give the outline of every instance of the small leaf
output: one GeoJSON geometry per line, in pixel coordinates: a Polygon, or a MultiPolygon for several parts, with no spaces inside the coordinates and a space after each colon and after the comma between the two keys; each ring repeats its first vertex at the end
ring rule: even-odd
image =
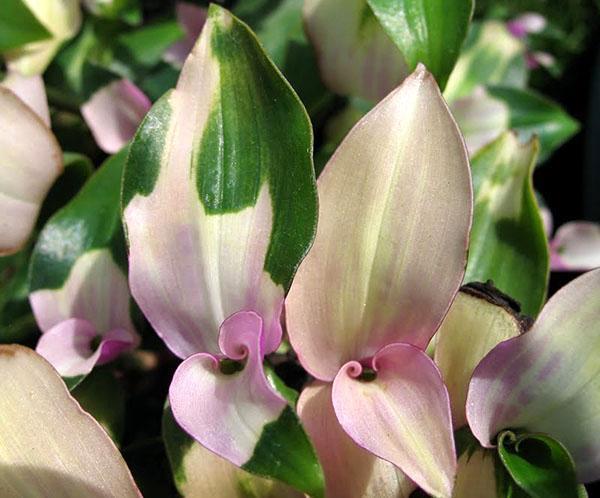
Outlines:
{"type": "Polygon", "coordinates": [[[125,268],[125,248],[120,217],[119,194],[120,180],[127,149],[124,150],[108,159],[72,200],[63,208],[52,216],[42,231],[33,253],[30,277],[31,292],[41,289],[56,289],[62,287],[77,259],[90,250],[100,248],[109,248],[118,264],[125,268]]]}
{"type": "Polygon", "coordinates": [[[0,12],[0,53],[29,43],[50,38],[51,34],[29,9],[23,0],[3,0],[0,12]]]}
{"type": "Polygon", "coordinates": [[[517,435],[510,431],[503,431],[498,438],[498,452],[503,464],[516,483],[533,498],[576,498],[580,497],[573,461],[564,446],[549,436],[542,434],[527,434],[517,435]]]}
{"type": "Polygon", "coordinates": [[[459,55],[460,49],[465,38],[474,6],[473,0],[453,0],[449,1],[433,0],[368,0],[368,4],[391,38],[402,51],[411,72],[415,69],[418,63],[423,63],[436,78],[439,86],[443,89],[459,55]]]}
{"type": "Polygon", "coordinates": [[[41,232],[31,257],[29,300],[39,327],[44,333],[37,345],[37,351],[54,365],[72,390],[89,373],[97,362],[108,362],[124,351],[138,346],[139,339],[132,322],[130,312],[130,297],[126,273],[125,244],[121,222],[119,201],[121,176],[127,148],[105,162],[105,163],[70,202],[51,217],[41,232]]]}
{"type": "Polygon", "coordinates": [[[476,154],[472,161],[472,171],[474,190],[474,214],[465,282],[492,280],[497,288],[513,297],[521,304],[523,312],[531,316],[536,316],[544,303],[549,271],[549,260],[547,242],[539,209],[532,186],[532,174],[539,146],[537,140],[533,138],[528,144],[521,144],[513,133],[507,132],[476,154]]]}
{"type": "Polygon", "coordinates": [[[492,96],[504,102],[509,108],[510,119],[509,126],[520,133],[520,140],[528,140],[534,135],[538,136],[541,148],[538,163],[545,161],[551,154],[555,150],[572,137],[579,129],[579,123],[565,112],[559,105],[531,90],[524,90],[506,87],[490,87],[487,92],[492,96]]]}
{"type": "MultiPolygon", "coordinates": [[[[26,76],[31,76],[43,73],[54,56],[64,42],[74,36],[81,26],[82,18],[79,0],[37,0],[33,1],[27,0],[25,3],[35,17],[44,27],[51,36],[40,40],[27,43],[5,52],[5,56],[8,66],[26,76]]],[[[3,8],[7,1],[3,0],[3,8]]]]}
{"type": "Polygon", "coordinates": [[[69,202],[78,192],[93,173],[94,169],[92,162],[88,157],[78,153],[66,152],[63,155],[64,169],[63,173],[58,178],[50,189],[42,206],[37,225],[41,228],[46,223],[50,216],[69,202]]]}
{"type": "Polygon", "coordinates": [[[119,19],[131,25],[137,25],[141,23],[142,19],[142,10],[139,0],[85,0],[85,7],[94,15],[101,18],[113,20],[119,19]]]}
{"type": "Polygon", "coordinates": [[[64,48],[59,53],[48,69],[45,75],[48,93],[51,97],[62,99],[68,98],[73,100],[78,106],[88,99],[96,91],[119,77],[117,74],[93,62],[91,55],[99,44],[91,22],[86,22],[79,35],[64,48]]]}

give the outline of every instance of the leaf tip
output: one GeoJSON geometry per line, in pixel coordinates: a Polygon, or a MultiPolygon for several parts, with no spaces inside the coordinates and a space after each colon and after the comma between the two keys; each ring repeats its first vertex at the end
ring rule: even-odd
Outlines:
{"type": "Polygon", "coordinates": [[[233,21],[233,15],[226,9],[214,3],[210,3],[208,11],[207,21],[216,25],[218,25],[224,28],[231,28],[233,21]]]}

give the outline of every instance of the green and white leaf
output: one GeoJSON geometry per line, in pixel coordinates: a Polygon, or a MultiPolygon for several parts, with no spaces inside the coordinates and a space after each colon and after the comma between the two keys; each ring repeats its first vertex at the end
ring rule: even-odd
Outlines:
{"type": "Polygon", "coordinates": [[[259,477],[239,468],[208,450],[192,439],[177,425],[167,404],[163,412],[162,429],[163,438],[169,459],[174,481],[178,491],[185,498],[245,498],[253,497],[268,498],[302,498],[303,494],[278,481],[274,481],[259,477]]]}
{"type": "Polygon", "coordinates": [[[267,329],[267,352],[278,346],[280,303],[296,269],[312,242],[316,224],[316,191],[312,159],[312,131],[306,112],[295,93],[263,51],[254,35],[247,26],[223,9],[213,5],[201,37],[184,67],[175,90],[163,96],[150,111],[133,140],[125,172],[122,201],[130,248],[130,277],[133,294],[147,317],[172,350],[183,359],[199,351],[218,353],[218,328],[225,318],[241,309],[253,309],[261,315],[267,329]],[[173,296],[166,302],[161,295],[173,296]]]}
{"type": "MultiPolygon", "coordinates": [[[[20,0],[49,35],[37,40],[33,40],[10,49],[4,53],[9,68],[16,70],[25,75],[42,74],[62,44],[76,34],[81,25],[82,18],[79,0],[20,0]]],[[[3,0],[3,10],[6,1],[13,5],[15,0],[3,0]]],[[[10,11],[6,13],[10,15],[10,11]]]]}
{"type": "Polygon", "coordinates": [[[451,74],[444,92],[444,96],[449,103],[459,98],[469,96],[478,86],[497,85],[502,85],[518,87],[525,87],[528,75],[525,63],[525,46],[523,42],[512,36],[507,29],[504,23],[494,20],[472,25],[471,29],[463,50],[451,74]]]}
{"type": "Polygon", "coordinates": [[[283,0],[279,2],[273,2],[269,0],[246,0],[242,2],[237,2],[233,8],[233,13],[248,24],[254,31],[269,56],[282,72],[291,85],[298,94],[311,116],[318,113],[332,101],[333,95],[323,84],[318,77],[306,77],[307,74],[316,74],[318,70],[317,60],[313,48],[309,42],[305,32],[302,13],[304,0],[283,0]]]}
{"type": "Polygon", "coordinates": [[[92,369],[101,352],[92,346],[90,331],[100,338],[109,333],[119,333],[120,341],[129,343],[133,348],[140,342],[130,315],[130,297],[126,273],[125,246],[120,216],[120,188],[123,166],[127,151],[125,149],[106,161],[72,200],[50,218],[42,230],[32,253],[29,280],[29,300],[39,327],[44,334],[52,330],[52,334],[43,336],[43,351],[52,351],[44,354],[64,377],[70,388],[75,388],[92,369]],[[80,334],[81,348],[67,351],[59,342],[72,333],[80,334]],[[72,319],[79,320],[76,333],[71,327],[72,319]],[[84,352],[88,345],[90,349],[89,354],[84,352]]]}
{"type": "Polygon", "coordinates": [[[32,293],[46,289],[59,289],[64,286],[75,263],[88,252],[98,249],[105,249],[109,251],[115,262],[123,271],[126,267],[125,248],[120,215],[120,205],[119,200],[121,177],[128,149],[124,149],[104,163],[70,202],[51,217],[41,232],[33,253],[30,272],[30,289],[32,293]]]}
{"type": "Polygon", "coordinates": [[[549,271],[549,259],[547,243],[540,212],[532,186],[532,175],[539,148],[537,138],[522,145],[514,133],[506,132],[495,141],[480,151],[472,160],[472,172],[475,203],[468,262],[464,282],[493,280],[495,286],[518,301],[527,315],[536,316],[545,300],[549,271]]]}
{"type": "Polygon", "coordinates": [[[48,38],[52,35],[36,17],[28,7],[26,2],[22,0],[3,0],[2,7],[0,10],[0,53],[13,49],[25,44],[40,41],[48,38]]]}

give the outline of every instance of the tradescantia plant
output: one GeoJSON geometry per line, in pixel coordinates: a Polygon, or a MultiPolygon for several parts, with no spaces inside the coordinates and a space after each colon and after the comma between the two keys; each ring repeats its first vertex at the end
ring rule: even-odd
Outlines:
{"type": "MultiPolygon", "coordinates": [[[[471,185],[466,151],[458,130],[432,76],[421,66],[401,85],[359,122],[340,146],[319,178],[319,225],[314,246],[299,270],[285,305],[290,340],[304,367],[317,379],[333,383],[330,400],[321,396],[323,403],[332,403],[339,423],[355,442],[378,456],[394,463],[422,488],[435,496],[450,496],[455,469],[455,461],[448,396],[438,371],[422,349],[426,347],[444,316],[463,278],[472,206],[471,185]],[[437,160],[444,153],[446,161],[437,160]]],[[[313,432],[313,439],[326,447],[330,433],[313,432]]]]}
{"type": "Polygon", "coordinates": [[[0,363],[0,496],[183,497],[263,498],[554,497],[586,496],[585,483],[600,479],[597,347],[600,270],[591,271],[559,290],[551,270],[582,271],[598,266],[598,226],[591,222],[566,223],[552,236],[551,220],[533,173],[580,126],[562,108],[539,94],[542,70],[560,74],[561,53],[543,41],[555,34],[557,19],[506,9],[487,10],[469,0],[233,0],[225,7],[198,2],[8,0],[0,16],[0,288],[0,343],[0,363]]]}
{"type": "Polygon", "coordinates": [[[316,194],[311,156],[312,136],[308,117],[296,95],[262,51],[250,29],[222,8],[212,5],[202,34],[183,68],[176,88],[161,98],[146,117],[131,145],[123,180],[123,215],[129,246],[129,277],[133,296],[161,338],[176,355],[185,360],[176,371],[169,392],[170,407],[177,422],[205,447],[246,470],[283,480],[315,496],[323,494],[319,464],[291,406],[268,382],[262,367],[263,357],[277,349],[282,339],[281,316],[284,296],[297,266],[311,244],[316,223],[316,194]],[[287,451],[286,445],[295,445],[294,454],[287,451]]]}

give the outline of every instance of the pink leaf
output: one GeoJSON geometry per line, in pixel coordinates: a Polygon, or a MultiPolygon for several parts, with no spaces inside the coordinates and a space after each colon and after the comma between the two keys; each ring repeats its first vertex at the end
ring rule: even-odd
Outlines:
{"type": "Polygon", "coordinates": [[[298,401],[298,412],[303,425],[314,445],[325,474],[326,494],[327,498],[407,498],[416,486],[401,470],[391,463],[376,456],[357,445],[340,426],[332,404],[331,393],[332,385],[316,382],[303,390],[298,401]]]}
{"type": "Polygon", "coordinates": [[[242,371],[230,374],[220,372],[219,358],[205,353],[198,353],[185,360],[176,371],[169,390],[169,398],[174,418],[187,433],[211,451],[240,466],[250,459],[265,425],[277,419],[287,404],[285,400],[270,387],[263,371],[261,340],[263,324],[261,318],[253,312],[238,312],[224,322],[221,328],[219,342],[222,351],[229,359],[246,362],[242,371]]]}
{"type": "Polygon", "coordinates": [[[124,79],[113,82],[97,91],[81,108],[81,112],[99,147],[105,152],[110,154],[118,152],[134,135],[143,118],[150,108],[151,103],[144,93],[130,81],[124,79]]]}
{"type": "Polygon", "coordinates": [[[348,362],[336,376],[333,386],[333,404],[340,424],[356,443],[378,456],[395,464],[409,477],[429,494],[446,497],[451,496],[456,466],[456,460],[448,392],[444,385],[439,371],[433,362],[422,350],[407,344],[393,344],[382,349],[373,359],[373,368],[376,373],[376,380],[362,381],[363,366],[356,362],[348,362]]]}
{"type": "Polygon", "coordinates": [[[524,430],[547,433],[565,445],[575,462],[578,475],[582,482],[600,479],[600,364],[600,269],[581,276],[555,294],[542,311],[538,319],[529,332],[499,344],[481,362],[475,370],[470,385],[467,400],[467,419],[474,434],[483,446],[492,448],[496,434],[505,429],[524,430]]]}
{"type": "Polygon", "coordinates": [[[72,318],[60,323],[53,327],[41,336],[35,351],[50,362],[62,377],[73,377],[85,375],[91,372],[94,366],[112,361],[124,351],[132,348],[137,342],[138,338],[128,331],[121,329],[112,330],[102,335],[98,334],[95,328],[85,320],[72,318]],[[96,349],[91,349],[95,338],[100,339],[96,349]]]}

